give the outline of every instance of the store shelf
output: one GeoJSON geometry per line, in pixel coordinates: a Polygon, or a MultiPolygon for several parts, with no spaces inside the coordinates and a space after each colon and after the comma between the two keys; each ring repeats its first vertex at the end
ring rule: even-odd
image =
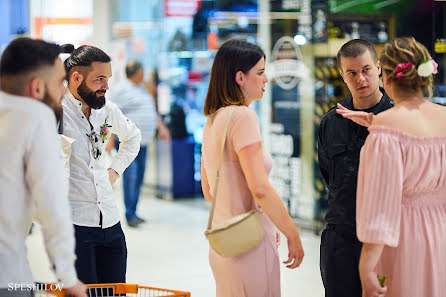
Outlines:
{"type": "Polygon", "coordinates": [[[212,56],[213,52],[214,51],[177,51],[169,52],[169,56],[172,56],[178,58],[208,58],[212,56]]]}
{"type": "Polygon", "coordinates": [[[342,46],[344,44],[350,40],[351,39],[329,39],[327,43],[325,43],[313,44],[313,53],[315,57],[336,57],[337,53],[342,46]]]}
{"type": "MultiPolygon", "coordinates": [[[[257,21],[260,17],[261,14],[258,12],[239,12],[219,11],[210,17],[211,20],[228,20],[233,19],[237,20],[241,17],[245,17],[250,20],[257,21]]],[[[266,17],[270,19],[290,19],[294,20],[298,19],[301,14],[300,12],[269,12],[261,17],[266,17]]]]}
{"type": "MultiPolygon", "coordinates": [[[[339,50],[342,46],[344,44],[350,40],[351,39],[340,38],[338,39],[329,39],[327,43],[313,44],[313,51],[314,57],[323,58],[336,57],[339,50]]],[[[375,46],[376,50],[379,56],[384,46],[385,45],[379,44],[375,46]]]]}

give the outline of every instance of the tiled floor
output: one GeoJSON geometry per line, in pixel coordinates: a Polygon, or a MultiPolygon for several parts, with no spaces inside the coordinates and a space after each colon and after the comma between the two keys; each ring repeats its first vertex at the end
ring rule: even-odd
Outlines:
{"type": "MultiPolygon", "coordinates": [[[[207,221],[209,205],[201,199],[194,199],[167,201],[153,198],[149,191],[145,189],[144,196],[140,201],[138,213],[149,221],[137,228],[130,228],[123,224],[128,246],[128,259],[127,282],[172,289],[190,291],[193,297],[210,297],[215,296],[215,287],[212,273],[208,264],[208,244],[203,234],[207,221]]],[[[320,238],[310,231],[301,231],[305,254],[304,260],[300,268],[293,270],[282,267],[281,276],[283,297],[323,297],[323,289],[319,272],[319,246],[320,238]]],[[[29,236],[27,241],[29,258],[35,279],[42,282],[54,281],[54,276],[49,269],[49,263],[44,251],[41,234],[39,228],[35,228],[33,234],[29,236]]],[[[286,242],[283,237],[279,250],[281,261],[286,260],[287,256],[286,242]]],[[[119,185],[115,193],[119,205],[122,209],[122,196],[119,185]]]]}

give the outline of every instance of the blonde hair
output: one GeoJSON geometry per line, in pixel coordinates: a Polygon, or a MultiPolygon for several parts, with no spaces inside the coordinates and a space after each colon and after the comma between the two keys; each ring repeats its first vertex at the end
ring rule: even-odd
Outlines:
{"type": "Polygon", "coordinates": [[[399,88],[408,88],[416,91],[421,90],[430,97],[432,96],[433,76],[423,77],[419,76],[417,70],[418,66],[425,61],[432,59],[426,47],[417,41],[412,37],[403,37],[401,38],[397,38],[387,43],[384,48],[381,54],[380,61],[382,69],[394,82],[399,88]],[[407,63],[411,61],[411,65],[403,70],[403,76],[398,78],[394,75],[392,75],[398,64],[407,63]]]}

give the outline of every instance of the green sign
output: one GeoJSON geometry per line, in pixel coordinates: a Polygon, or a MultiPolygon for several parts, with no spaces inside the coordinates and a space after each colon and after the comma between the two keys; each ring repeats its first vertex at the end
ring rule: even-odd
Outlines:
{"type": "Polygon", "coordinates": [[[393,12],[394,9],[396,9],[402,5],[406,6],[407,4],[411,4],[414,0],[328,0],[329,8],[330,13],[386,13],[393,12]]]}

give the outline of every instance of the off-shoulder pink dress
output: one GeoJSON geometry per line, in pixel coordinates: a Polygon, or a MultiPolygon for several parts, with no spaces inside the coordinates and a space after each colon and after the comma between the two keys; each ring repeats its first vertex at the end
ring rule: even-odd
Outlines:
{"type": "MultiPolygon", "coordinates": [[[[244,106],[227,106],[219,109],[215,116],[209,117],[204,127],[202,147],[202,156],[211,194],[215,186],[215,177],[220,158],[219,151],[222,139],[223,129],[229,110],[234,110],[228,128],[224,152],[224,157],[220,172],[220,178],[213,222],[214,226],[230,218],[255,208],[257,205],[249,189],[236,153],[248,145],[262,141],[257,117],[254,111],[244,106]]],[[[228,258],[220,256],[210,247],[209,254],[210,263],[216,283],[216,297],[280,297],[280,270],[278,253],[275,241],[275,234],[276,228],[264,212],[262,219],[265,235],[262,243],[253,249],[239,256],[228,258]]],[[[264,159],[265,169],[270,172],[272,165],[272,160],[270,156],[264,153],[264,159]]]]}
{"type": "Polygon", "coordinates": [[[422,137],[410,135],[394,129],[380,126],[370,126],[369,133],[361,152],[358,178],[357,201],[357,228],[358,238],[363,242],[381,244],[385,244],[377,269],[377,274],[386,274],[388,290],[385,297],[446,297],[446,137],[422,137]]]}

